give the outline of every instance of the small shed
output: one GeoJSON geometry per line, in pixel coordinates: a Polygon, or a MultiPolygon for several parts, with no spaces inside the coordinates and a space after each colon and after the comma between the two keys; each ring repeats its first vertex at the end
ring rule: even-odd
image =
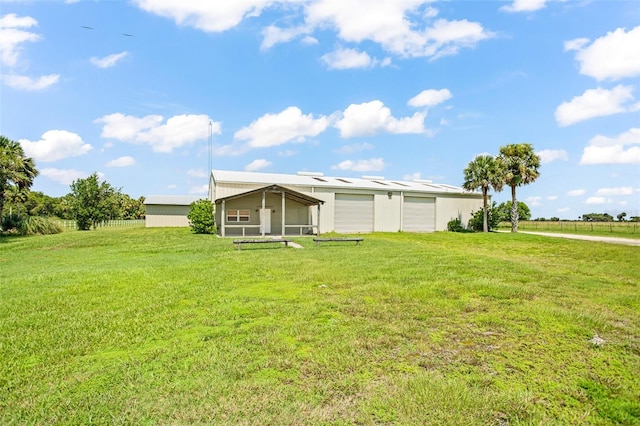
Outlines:
{"type": "Polygon", "coordinates": [[[191,203],[201,199],[205,199],[205,197],[197,196],[180,196],[158,195],[149,195],[145,200],[146,215],[145,224],[146,227],[189,227],[189,222],[187,218],[189,213],[191,203]]]}

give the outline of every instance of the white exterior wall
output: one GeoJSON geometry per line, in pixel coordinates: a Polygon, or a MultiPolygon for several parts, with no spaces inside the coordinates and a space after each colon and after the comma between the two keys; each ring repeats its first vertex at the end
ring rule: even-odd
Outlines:
{"type": "Polygon", "coordinates": [[[319,232],[324,233],[332,231],[334,228],[335,195],[334,190],[327,188],[309,188],[309,191],[298,191],[325,202],[320,207],[320,219],[318,222],[318,211],[317,206],[314,207],[312,213],[313,223],[319,225],[319,232]]]}
{"type": "Polygon", "coordinates": [[[478,193],[477,197],[462,197],[451,195],[442,195],[437,198],[436,203],[436,230],[446,230],[448,222],[456,218],[460,218],[464,227],[466,226],[471,217],[473,212],[483,209],[483,202],[482,195],[478,193]]]}
{"type": "Polygon", "coordinates": [[[146,205],[145,227],[189,227],[189,222],[187,218],[190,210],[190,206],[172,205],[146,205]]]}
{"type": "Polygon", "coordinates": [[[396,192],[391,192],[391,198],[389,198],[388,192],[376,193],[374,199],[375,227],[375,231],[380,232],[398,232],[400,229],[401,207],[402,198],[400,193],[396,192]]]}

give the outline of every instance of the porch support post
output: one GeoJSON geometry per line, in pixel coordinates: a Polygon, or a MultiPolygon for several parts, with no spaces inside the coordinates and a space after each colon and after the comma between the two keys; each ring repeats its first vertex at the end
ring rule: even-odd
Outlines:
{"type": "Polygon", "coordinates": [[[285,204],[285,193],[283,190],[282,195],[282,237],[285,237],[285,226],[286,222],[285,219],[286,215],[285,204]]]}
{"type": "Polygon", "coordinates": [[[266,206],[266,191],[262,191],[262,201],[260,218],[261,230],[261,236],[264,237],[265,235],[265,220],[264,215],[266,214],[265,210],[266,206]]]}
{"type": "Polygon", "coordinates": [[[221,236],[224,237],[225,237],[226,220],[226,209],[225,200],[222,200],[221,222],[221,236]]]}
{"type": "Polygon", "coordinates": [[[317,236],[320,236],[320,216],[321,206],[319,203],[317,206],[317,236]]]}

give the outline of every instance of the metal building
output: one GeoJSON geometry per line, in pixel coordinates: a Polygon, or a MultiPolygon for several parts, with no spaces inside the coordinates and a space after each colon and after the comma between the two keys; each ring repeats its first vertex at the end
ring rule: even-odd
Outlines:
{"type": "Polygon", "coordinates": [[[190,203],[206,197],[186,196],[173,196],[151,195],[145,198],[145,206],[146,210],[145,223],[145,227],[189,227],[189,222],[187,218],[190,209],[190,203]]]}
{"type": "Polygon", "coordinates": [[[446,230],[448,221],[459,217],[466,224],[473,212],[482,208],[482,194],[465,191],[459,187],[422,180],[406,181],[385,179],[379,176],[364,176],[360,178],[327,177],[320,173],[301,172],[295,175],[214,170],[211,175],[209,197],[215,203],[216,225],[221,236],[254,235],[299,235],[332,232],[347,233],[390,232],[428,232],[446,230]]]}

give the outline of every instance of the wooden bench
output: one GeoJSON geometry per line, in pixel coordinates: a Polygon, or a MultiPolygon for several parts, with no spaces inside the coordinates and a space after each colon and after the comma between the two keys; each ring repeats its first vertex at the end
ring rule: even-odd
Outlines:
{"type": "Polygon", "coordinates": [[[361,241],[365,240],[364,239],[360,237],[350,237],[346,238],[315,238],[313,239],[316,244],[316,245],[320,245],[321,242],[356,242],[356,245],[359,245],[361,241]]]}
{"type": "Polygon", "coordinates": [[[243,239],[239,240],[233,240],[233,244],[236,244],[239,251],[241,248],[242,244],[246,244],[267,243],[284,243],[286,248],[287,246],[288,248],[288,244],[292,242],[291,240],[283,239],[243,239]]]}

